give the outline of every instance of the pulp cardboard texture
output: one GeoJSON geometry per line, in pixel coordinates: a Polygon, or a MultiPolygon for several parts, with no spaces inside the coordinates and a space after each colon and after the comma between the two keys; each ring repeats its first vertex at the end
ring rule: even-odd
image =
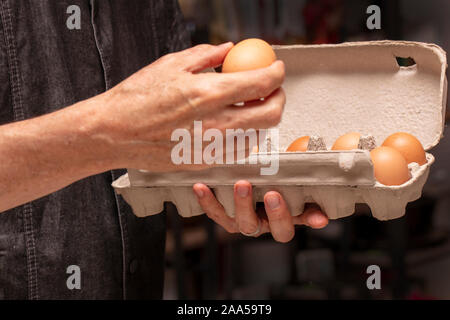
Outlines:
{"type": "Polygon", "coordinates": [[[253,184],[254,203],[263,201],[264,194],[271,190],[277,190],[284,196],[293,215],[302,214],[305,203],[316,202],[332,220],[348,216],[354,212],[355,203],[366,203],[370,208],[373,216],[380,220],[394,219],[404,215],[406,204],[419,198],[434,160],[433,154],[426,153],[427,163],[421,166],[415,163],[409,165],[412,178],[401,186],[384,186],[374,179],[369,150],[335,151],[313,151],[289,153],[283,152],[291,142],[304,135],[321,137],[329,149],[338,136],[353,131],[375,138],[376,145],[380,145],[386,137],[395,132],[404,131],[416,136],[427,151],[438,143],[443,133],[447,88],[445,73],[447,65],[445,52],[436,45],[403,41],[349,42],[336,45],[312,45],[274,46],[278,58],[286,64],[286,79],[283,86],[287,99],[282,120],[279,126],[279,145],[271,145],[270,153],[279,155],[279,170],[277,175],[260,175],[260,169],[269,166],[261,162],[215,167],[195,172],[154,173],[132,169],[113,183],[114,188],[132,207],[136,216],[143,217],[161,212],[165,201],[173,202],[182,216],[189,217],[203,213],[192,190],[193,183],[202,182],[212,187],[217,198],[223,205],[229,215],[234,217],[233,183],[244,178],[253,184]],[[414,59],[415,65],[404,67],[398,66],[397,57],[414,59]]]}

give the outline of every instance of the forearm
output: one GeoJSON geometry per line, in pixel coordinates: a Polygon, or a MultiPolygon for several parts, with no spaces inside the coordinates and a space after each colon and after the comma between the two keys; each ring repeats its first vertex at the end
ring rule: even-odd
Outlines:
{"type": "Polygon", "coordinates": [[[0,126],[0,212],[41,197],[56,191],[82,178],[105,171],[114,167],[114,163],[111,150],[111,143],[106,140],[101,126],[102,118],[102,109],[98,104],[103,100],[98,98],[84,101],[56,112],[32,119],[0,126]]]}

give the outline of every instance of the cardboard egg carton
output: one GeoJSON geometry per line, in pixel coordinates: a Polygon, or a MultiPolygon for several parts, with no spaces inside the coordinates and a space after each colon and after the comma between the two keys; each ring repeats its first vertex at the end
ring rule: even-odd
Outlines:
{"type": "Polygon", "coordinates": [[[385,186],[375,180],[369,150],[379,145],[392,133],[402,131],[410,133],[417,137],[427,151],[438,143],[443,133],[447,92],[447,81],[445,75],[447,65],[445,52],[436,45],[423,43],[399,41],[349,42],[336,45],[312,45],[274,46],[278,58],[286,64],[286,79],[283,86],[287,99],[282,121],[277,127],[279,144],[271,144],[268,134],[269,147],[256,154],[250,155],[255,159],[244,164],[213,167],[199,171],[183,171],[168,173],[154,173],[133,169],[113,183],[113,187],[132,207],[136,216],[143,217],[161,212],[165,201],[174,202],[181,216],[190,217],[203,213],[192,190],[193,183],[201,182],[209,185],[230,216],[234,216],[233,184],[242,179],[252,182],[254,202],[262,202],[265,192],[272,190],[279,191],[285,199],[293,215],[302,214],[305,203],[316,202],[332,220],[353,214],[356,203],[366,203],[370,208],[373,216],[380,220],[394,219],[404,215],[406,204],[419,198],[434,160],[433,154],[426,152],[427,163],[421,166],[415,163],[410,164],[411,179],[399,186],[385,186]],[[341,151],[328,151],[336,138],[348,132],[360,132],[363,136],[360,142],[361,150],[341,151]],[[288,145],[297,138],[305,135],[311,136],[307,152],[284,152],[288,145]],[[279,167],[276,175],[261,175],[261,170],[268,166],[265,157],[277,156],[279,167]],[[405,67],[399,66],[397,58],[412,58],[415,64],[405,67]]]}

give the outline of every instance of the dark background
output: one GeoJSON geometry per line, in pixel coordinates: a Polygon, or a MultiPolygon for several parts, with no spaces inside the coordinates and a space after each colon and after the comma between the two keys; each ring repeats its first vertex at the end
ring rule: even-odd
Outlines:
{"type": "MultiPolygon", "coordinates": [[[[179,218],[173,206],[168,205],[170,229],[168,233],[166,287],[164,297],[168,299],[223,299],[415,299],[450,299],[450,293],[450,170],[450,139],[445,136],[431,152],[436,156],[436,163],[432,166],[429,179],[424,189],[422,198],[408,205],[406,215],[402,218],[387,222],[381,222],[373,218],[367,206],[358,204],[354,216],[333,221],[323,230],[313,230],[298,226],[295,239],[288,244],[276,244],[269,234],[256,239],[227,234],[204,216],[188,219],[179,218]],[[382,276],[382,290],[368,290],[366,268],[372,264],[380,265],[382,276]]],[[[272,44],[314,44],[383,39],[418,41],[436,43],[449,53],[450,46],[450,0],[383,0],[374,1],[354,0],[350,1],[336,0],[179,0],[192,36],[192,44],[207,43],[218,44],[230,40],[236,42],[249,37],[263,38],[272,44]],[[381,30],[368,30],[366,9],[371,3],[381,7],[381,30]]]]}

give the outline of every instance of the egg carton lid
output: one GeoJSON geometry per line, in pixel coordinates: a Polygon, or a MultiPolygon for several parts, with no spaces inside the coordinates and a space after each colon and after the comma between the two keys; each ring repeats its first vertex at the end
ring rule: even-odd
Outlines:
{"type": "Polygon", "coordinates": [[[387,41],[353,42],[331,45],[308,45],[274,46],[278,59],[284,61],[286,68],[286,78],[283,86],[287,98],[282,120],[278,126],[280,138],[280,150],[284,150],[295,139],[304,135],[315,135],[323,137],[328,148],[341,135],[348,132],[374,135],[377,144],[381,144],[387,136],[395,132],[404,131],[412,134],[420,140],[427,151],[438,143],[443,133],[447,92],[447,82],[445,72],[447,65],[445,52],[438,45],[415,42],[387,41]],[[409,58],[410,66],[400,66],[398,61],[404,58],[409,58]]]}

